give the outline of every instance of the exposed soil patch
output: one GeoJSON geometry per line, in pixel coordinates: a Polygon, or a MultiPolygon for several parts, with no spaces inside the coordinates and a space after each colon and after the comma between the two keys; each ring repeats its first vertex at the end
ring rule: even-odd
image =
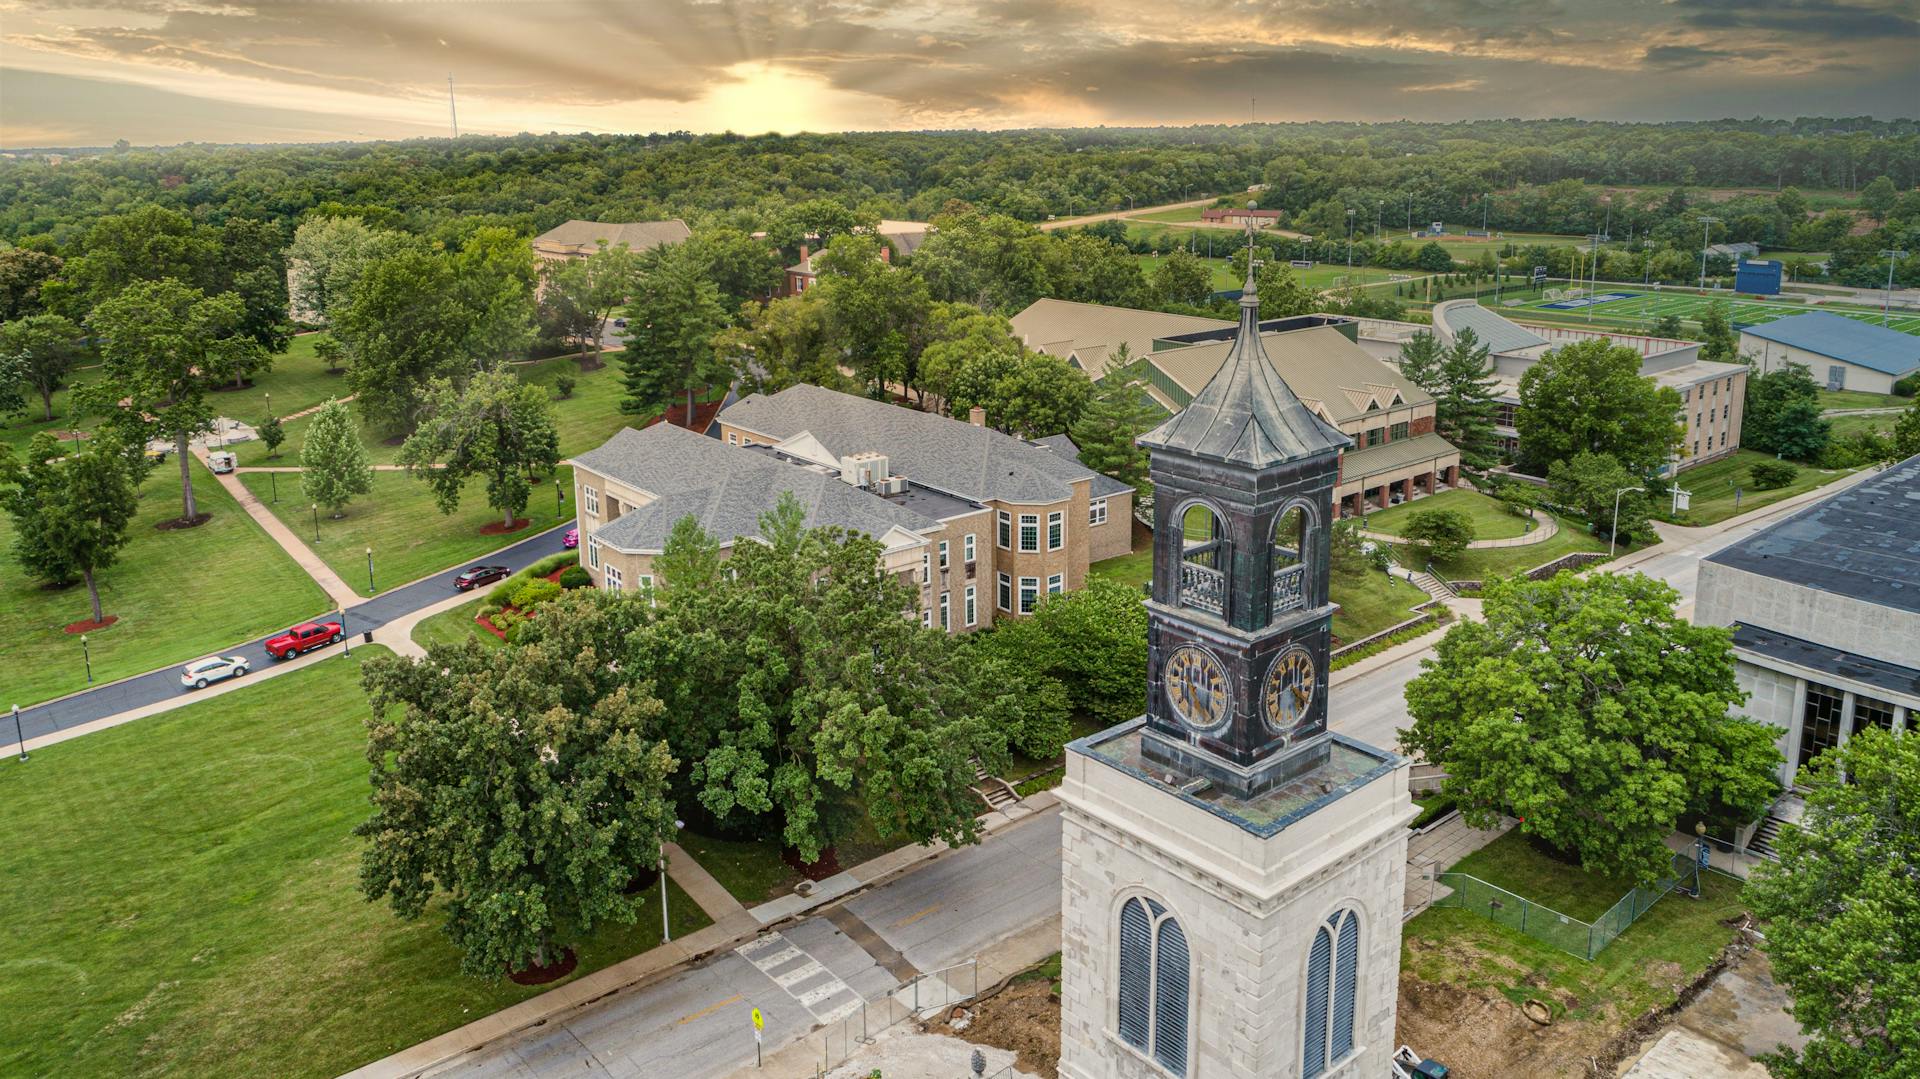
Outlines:
{"type": "Polygon", "coordinates": [[[494,521],[482,527],[479,531],[481,535],[498,535],[507,534],[527,528],[531,524],[530,519],[518,518],[510,526],[500,521],[494,521]]]}
{"type": "Polygon", "coordinates": [[[974,1043],[1014,1051],[1017,1056],[1017,1065],[1021,1070],[1044,1076],[1056,1075],[1059,1062],[1061,1006],[1049,979],[1015,982],[999,993],[978,1002],[969,1025],[962,1031],[950,1032],[944,1021],[931,1024],[929,1029],[958,1036],[974,1043]]]}
{"type": "Polygon", "coordinates": [[[54,430],[50,432],[57,441],[84,441],[91,437],[89,432],[74,430],[54,430]]]}
{"type": "Polygon", "coordinates": [[[185,517],[167,519],[156,523],[155,528],[162,531],[179,531],[198,527],[208,522],[212,518],[212,513],[201,513],[189,518],[185,517]]]}
{"type": "Polygon", "coordinates": [[[1408,1045],[1445,1063],[1454,1074],[1475,1079],[1530,1079],[1537,1076],[1587,1076],[1590,1059],[1602,1051],[1613,1031],[1612,1015],[1589,1009],[1576,1021],[1567,1012],[1582,1003],[1567,992],[1551,990],[1542,979],[1528,979],[1516,965],[1457,943],[1439,949],[1431,942],[1411,937],[1406,946],[1414,951],[1439,951],[1484,964],[1490,959],[1514,971],[1522,985],[1538,985],[1531,998],[1548,1005],[1553,1017],[1548,1026],[1527,1018],[1522,1005],[1493,989],[1430,982],[1404,970],[1400,977],[1395,1044],[1408,1045]]]}
{"type": "Polygon", "coordinates": [[[651,888],[658,880],[658,870],[653,868],[642,868],[636,870],[634,874],[623,889],[623,895],[630,896],[637,895],[651,888]]]}
{"type": "Polygon", "coordinates": [[[90,633],[114,624],[118,621],[118,615],[108,615],[100,621],[85,620],[72,623],[64,627],[64,632],[68,634],[75,634],[90,633]]]}
{"type": "Polygon", "coordinates": [[[835,847],[830,846],[822,848],[818,860],[812,863],[803,862],[797,850],[790,848],[783,849],[782,858],[784,863],[810,880],[820,881],[839,873],[841,869],[835,847]]]}
{"type": "Polygon", "coordinates": [[[381,439],[381,444],[386,446],[397,447],[403,445],[407,437],[406,435],[396,435],[381,439]]]}
{"type": "Polygon", "coordinates": [[[555,962],[546,966],[530,966],[522,970],[510,971],[508,975],[513,982],[520,985],[537,985],[546,984],[565,977],[573,971],[577,965],[577,957],[573,949],[569,949],[555,962]]]}

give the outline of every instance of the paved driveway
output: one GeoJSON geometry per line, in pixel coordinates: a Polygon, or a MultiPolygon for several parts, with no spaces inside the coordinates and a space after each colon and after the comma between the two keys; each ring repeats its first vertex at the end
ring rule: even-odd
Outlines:
{"type": "MultiPolygon", "coordinates": [[[[22,733],[28,740],[190,693],[179,681],[180,666],[174,665],[21,710],[22,733]]],[[[345,610],[345,629],[355,642],[359,635],[453,595],[451,580],[464,565],[382,594],[345,610]]],[[[562,524],[477,560],[509,567],[517,571],[561,550],[561,535],[570,524],[562,524]]],[[[219,651],[246,657],[255,673],[266,669],[275,662],[266,654],[262,637],[219,651]]],[[[339,611],[314,611],[311,618],[339,617],[339,611]]],[[[12,736],[10,729],[0,737],[12,736]]]]}

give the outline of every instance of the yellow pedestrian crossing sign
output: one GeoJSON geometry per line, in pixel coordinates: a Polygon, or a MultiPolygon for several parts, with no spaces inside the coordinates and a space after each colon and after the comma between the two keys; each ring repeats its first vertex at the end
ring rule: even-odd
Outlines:
{"type": "Polygon", "coordinates": [[[762,1012],[756,1007],[752,1009],[752,1021],[756,1031],[764,1030],[764,1018],[762,1012]]]}

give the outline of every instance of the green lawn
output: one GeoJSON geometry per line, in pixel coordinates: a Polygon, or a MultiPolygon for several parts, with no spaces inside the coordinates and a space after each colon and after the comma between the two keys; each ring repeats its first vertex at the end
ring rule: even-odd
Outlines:
{"type": "Polygon", "coordinates": [[[1177,223],[1197,222],[1201,220],[1202,214],[1208,207],[1197,205],[1140,213],[1132,216],[1131,220],[1177,223]]]}
{"type": "Polygon", "coordinates": [[[1854,390],[1834,390],[1818,389],[1816,393],[1818,404],[1823,409],[1904,408],[1912,402],[1914,398],[1854,390]]]}
{"type": "MultiPolygon", "coordinates": [[[[678,842],[741,903],[750,907],[788,893],[803,878],[782,860],[782,845],[778,839],[730,839],[689,830],[682,831],[678,842]]],[[[841,869],[848,869],[908,844],[904,837],[881,839],[862,815],[852,836],[838,844],[835,852],[841,869]]]]}
{"type": "Polygon", "coordinates": [[[1461,908],[1429,909],[1405,924],[1402,934],[1402,971],[1423,981],[1501,996],[1516,1005],[1532,998],[1550,1004],[1558,1024],[1593,1024],[1596,1043],[1648,1009],[1673,1002],[1676,988],[1698,975],[1733,937],[1734,930],[1718,923],[1742,911],[1739,882],[1712,872],[1704,875],[1701,900],[1669,894],[1589,962],[1461,908]]]}
{"type": "MultiPolygon", "coordinates": [[[[8,806],[6,841],[0,844],[0,908],[16,913],[0,929],[9,975],[0,982],[0,1073],[12,1075],[169,1076],[334,1076],[548,990],[465,976],[433,910],[409,923],[359,894],[360,842],[350,830],[368,815],[364,725],[368,709],[357,685],[359,663],[386,650],[370,646],[186,708],[36,751],[28,764],[0,769],[0,801],[8,806]]],[[[608,925],[579,948],[579,976],[656,946],[661,929],[655,890],[647,891],[633,925],[608,925]]],[[[676,937],[709,924],[696,905],[675,886],[669,900],[676,937]]]]}
{"type": "Polygon", "coordinates": [[[1634,887],[1633,879],[1601,876],[1556,859],[1516,828],[1450,866],[1449,871],[1467,874],[1579,920],[1591,922],[1611,908],[1618,899],[1634,887]]]}
{"type": "MultiPolygon", "coordinates": [[[[329,599],[202,468],[193,466],[197,502],[213,519],[196,529],[162,532],[153,526],[180,514],[177,467],[170,465],[151,474],[141,486],[140,508],[116,563],[99,576],[104,611],[120,621],[87,635],[94,679],[104,682],[206,654],[322,612],[329,608],[329,599]]],[[[17,568],[12,551],[12,522],[0,515],[0,665],[6,686],[0,708],[17,703],[22,706],[87,688],[80,638],[64,632],[63,626],[92,617],[84,584],[49,592],[17,568]]]]}
{"type": "Polygon", "coordinates": [[[277,484],[280,502],[268,506],[345,581],[357,589],[365,589],[367,578],[366,547],[373,547],[376,587],[383,591],[485,555],[573,517],[571,467],[563,466],[554,473],[568,497],[556,516],[552,480],[536,482],[526,514],[531,526],[507,535],[482,535],[480,528],[499,521],[501,515],[485,504],[485,481],[477,478],[469,482],[458,510],[450,517],[441,515],[426,483],[403,472],[375,472],[372,493],[350,503],[338,521],[320,511],[317,543],[313,513],[300,494],[298,473],[241,473],[242,483],[265,503],[277,484]]]}
{"type": "MultiPolygon", "coordinates": [[[[1469,550],[1452,560],[1435,563],[1438,575],[1448,580],[1483,580],[1492,576],[1526,571],[1570,553],[1581,551],[1606,552],[1606,542],[1589,534],[1586,523],[1577,519],[1559,517],[1559,532],[1553,537],[1537,544],[1500,548],[1469,550]]],[[[1425,558],[1413,546],[1396,544],[1395,558],[1404,566],[1424,568],[1425,558]]]]}
{"type": "Polygon", "coordinates": [[[1363,525],[1367,530],[1399,536],[1414,513],[1437,510],[1450,510],[1466,514],[1473,523],[1475,539],[1497,539],[1521,536],[1528,531],[1529,520],[1512,515],[1498,500],[1476,491],[1457,489],[1442,492],[1366,515],[1363,525]]]}
{"type": "MultiPolygon", "coordinates": [[[[649,417],[619,413],[618,404],[624,393],[619,368],[612,361],[597,371],[581,375],[575,358],[561,357],[513,367],[524,381],[549,388],[553,396],[554,415],[562,457],[582,453],[601,444],[624,427],[642,425],[649,417]],[[561,400],[552,388],[555,379],[562,373],[574,375],[577,383],[571,396],[561,400]]],[[[309,417],[285,422],[286,438],[276,459],[268,460],[264,444],[255,441],[233,447],[241,467],[268,465],[297,466],[309,417]]],[[[372,463],[395,463],[400,446],[363,421],[360,430],[372,463]]]]}
{"type": "Polygon", "coordinates": [[[1863,431],[1889,432],[1898,421],[1899,413],[1876,413],[1860,415],[1845,415],[1829,417],[1831,438],[1836,441],[1843,440],[1863,431]]]}
{"type": "Polygon", "coordinates": [[[412,640],[424,647],[442,643],[457,643],[463,640],[474,639],[489,647],[504,647],[505,641],[481,628],[475,621],[478,608],[484,601],[484,589],[481,594],[468,602],[424,619],[416,625],[411,634],[412,640]]]}
{"type": "Polygon", "coordinates": [[[1414,617],[1412,606],[1428,601],[1427,594],[1401,577],[1390,577],[1385,573],[1368,572],[1356,578],[1333,576],[1329,582],[1331,599],[1342,606],[1333,619],[1333,633],[1343,642],[1356,641],[1414,617]]]}
{"type": "Polygon", "coordinates": [[[1823,470],[1801,465],[1795,480],[1787,486],[1771,490],[1757,490],[1753,488],[1749,469],[1754,464],[1775,459],[1770,455],[1743,449],[1730,456],[1681,472],[1677,482],[1691,494],[1691,509],[1680,516],[1680,523],[1691,525],[1709,525],[1797,495],[1852,474],[1849,470],[1823,470]]]}
{"type": "Polygon", "coordinates": [[[1088,568],[1088,579],[1110,579],[1137,590],[1141,589],[1151,580],[1153,569],[1153,548],[1149,545],[1131,553],[1091,563],[1088,568]]]}

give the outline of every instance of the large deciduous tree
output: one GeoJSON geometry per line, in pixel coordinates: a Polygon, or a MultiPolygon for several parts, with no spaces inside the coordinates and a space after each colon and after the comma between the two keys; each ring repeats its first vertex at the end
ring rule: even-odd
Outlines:
{"type": "Polygon", "coordinates": [[[87,585],[93,622],[105,620],[96,576],[114,563],[139,505],[132,455],[110,434],[79,443],[60,443],[44,431],[33,439],[22,462],[0,447],[0,506],[13,522],[15,557],[24,570],[52,584],[65,584],[78,577],[87,585]]]}
{"type": "Polygon", "coordinates": [[[437,380],[429,389],[418,428],[402,447],[398,459],[410,473],[428,483],[443,514],[457,510],[463,488],[472,477],[485,478],[489,505],[502,513],[505,528],[511,529],[527,505],[533,481],[550,473],[558,462],[558,442],[551,404],[543,388],[523,383],[509,371],[489,371],[475,376],[463,389],[448,380],[437,380]]]}
{"type": "Polygon", "coordinates": [[[351,299],[353,290],[365,268],[372,262],[407,249],[422,248],[419,240],[405,234],[376,228],[357,217],[316,217],[300,225],[284,258],[290,269],[290,304],[295,313],[329,323],[351,299]]]}
{"type": "Polygon", "coordinates": [[[355,831],[369,842],[362,855],[361,888],[370,902],[385,898],[401,918],[419,918],[438,895],[445,897],[445,930],[461,951],[463,971],[480,977],[552,964],[603,922],[632,923],[645,896],[625,896],[627,883],[643,869],[660,868],[659,851],[675,817],[667,792],[675,762],[660,735],[661,706],[643,684],[622,676],[613,665],[627,624],[616,600],[592,590],[580,590],[556,600],[550,611],[558,636],[507,650],[484,650],[473,642],[434,646],[424,660],[384,657],[369,661],[362,678],[373,707],[367,747],[374,814],[355,831]]]}
{"type": "Polygon", "coordinates": [[[584,258],[555,261],[546,266],[541,300],[562,330],[579,344],[579,365],[583,372],[601,368],[600,354],[607,321],[632,292],[637,276],[638,259],[627,246],[608,247],[604,245],[584,258]]]}
{"type": "Polygon", "coordinates": [[[1445,561],[1459,556],[1474,539],[1475,532],[1472,520],[1466,513],[1456,510],[1439,509],[1414,511],[1401,531],[1404,537],[1421,548],[1428,561],[1445,561]]]}
{"type": "Polygon", "coordinates": [[[0,322],[8,322],[43,312],[42,287],[60,274],[64,263],[58,256],[40,250],[11,246],[0,246],[0,322]]]}
{"type": "Polygon", "coordinates": [[[889,385],[911,386],[916,383],[915,361],[926,344],[933,304],[926,283],[919,277],[881,260],[882,241],[876,236],[862,234],[838,237],[815,261],[819,285],[847,363],[870,397],[885,397],[889,385]]]}
{"type": "Polygon", "coordinates": [[[1806,365],[1790,362],[1772,371],[1749,374],[1745,394],[1741,442],[1748,448],[1801,461],[1814,461],[1831,440],[1831,423],[1821,416],[1817,387],[1806,365]]]}
{"type": "Polygon", "coordinates": [[[506,227],[484,226],[473,230],[450,260],[457,285],[459,302],[466,315],[466,332],[461,351],[479,368],[489,369],[526,352],[536,333],[535,289],[539,278],[538,264],[528,240],[506,227]]]}
{"type": "Polygon", "coordinates": [[[86,388],[89,406],[122,431],[128,443],[143,444],[157,431],[172,436],[177,457],[185,522],[200,520],[192,486],[188,448],[193,437],[209,430],[216,415],[207,397],[210,390],[265,360],[263,348],[243,332],[244,307],[234,295],[205,296],[200,290],[171,279],[136,282],[95,307],[87,322],[100,344],[103,377],[86,388]]]}
{"type": "Polygon", "coordinates": [[[1600,533],[1630,538],[1643,531],[1651,510],[1651,503],[1641,480],[1605,454],[1581,453],[1566,461],[1556,461],[1549,470],[1549,489],[1554,502],[1573,509],[1589,519],[1600,533]]]}
{"type": "Polygon", "coordinates": [[[1773,1075],[1785,1079],[1829,1079],[1846,1076],[1907,1076],[1920,1058],[1920,738],[1866,726],[1798,772],[1795,783],[1805,791],[1806,810],[1797,825],[1786,828],[1776,842],[1778,860],[1757,866],[1743,895],[1755,914],[1766,920],[1767,951],[1775,975],[1793,994],[1792,1013],[1811,1040],[1803,1049],[1782,1048],[1761,1058],[1773,1075]]]}
{"type": "MultiPolygon", "coordinates": [[[[45,313],[32,315],[0,325],[0,362],[10,367],[17,389],[34,393],[41,399],[43,419],[50,422],[53,418],[51,399],[85,355],[81,329],[63,316],[45,313]]],[[[1,411],[11,411],[22,404],[17,401],[8,403],[1,411]]]]}
{"type": "Polygon", "coordinates": [[[1641,376],[1639,352],[1596,339],[1555,348],[1522,375],[1519,382],[1520,405],[1516,420],[1523,466],[1534,475],[1544,475],[1551,462],[1569,459],[1584,451],[1609,455],[1636,474],[1647,474],[1661,466],[1676,449],[1684,429],[1677,418],[1682,404],[1678,392],[1641,376]]]}
{"type": "Polygon", "coordinates": [[[1178,249],[1156,261],[1147,274],[1147,289],[1152,299],[1161,304],[1192,306],[1204,304],[1213,292],[1210,274],[1205,263],[1184,249],[1178,249]]]}
{"type": "Polygon", "coordinates": [[[353,496],[371,493],[373,472],[356,423],[346,403],[330,399],[309,420],[301,452],[302,491],[312,503],[325,507],[337,518],[353,496]]]}
{"type": "Polygon", "coordinates": [[[427,385],[436,378],[460,377],[472,368],[465,351],[470,319],[461,302],[458,283],[451,262],[443,255],[409,249],[362,265],[344,304],[337,295],[329,298],[332,331],[349,347],[348,379],[360,411],[389,432],[411,432],[427,385]]]}
{"type": "Polygon", "coordinates": [[[731,370],[723,354],[716,350],[716,336],[727,326],[727,315],[716,286],[701,273],[698,263],[675,247],[654,255],[651,267],[639,278],[629,310],[628,338],[620,359],[627,396],[620,402],[620,411],[642,415],[664,409],[683,396],[687,414],[685,422],[692,424],[697,391],[726,378],[731,370]]]}
{"type": "Polygon", "coordinates": [[[1484,621],[1464,621],[1448,631],[1405,692],[1412,725],[1401,732],[1403,746],[1450,773],[1443,789],[1455,797],[1468,823],[1487,828],[1505,814],[1521,818],[1521,829],[1575,855],[1591,871],[1652,880],[1672,864],[1665,840],[1681,816],[1724,810],[1744,821],[1757,815],[1778,790],[1774,775],[1780,759],[1772,729],[1729,712],[1745,699],[1735,682],[1730,630],[1693,624],[1673,612],[1678,593],[1663,583],[1640,575],[1561,575],[1548,580],[1496,579],[1485,587],[1484,621]]]}

